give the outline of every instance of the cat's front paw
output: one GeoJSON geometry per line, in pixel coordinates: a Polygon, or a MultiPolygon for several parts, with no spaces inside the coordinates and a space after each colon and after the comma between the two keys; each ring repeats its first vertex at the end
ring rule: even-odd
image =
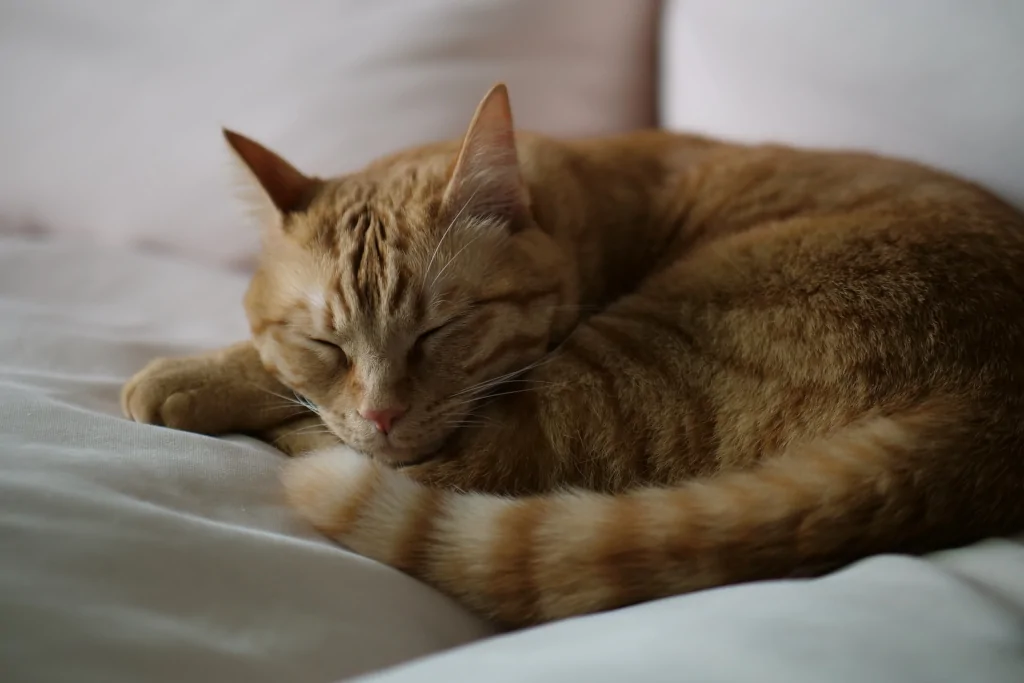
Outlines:
{"type": "Polygon", "coordinates": [[[160,358],[151,362],[127,382],[121,393],[121,406],[125,416],[137,422],[169,427],[175,429],[211,434],[221,432],[225,427],[223,399],[227,398],[217,389],[216,367],[200,358],[160,358]]]}

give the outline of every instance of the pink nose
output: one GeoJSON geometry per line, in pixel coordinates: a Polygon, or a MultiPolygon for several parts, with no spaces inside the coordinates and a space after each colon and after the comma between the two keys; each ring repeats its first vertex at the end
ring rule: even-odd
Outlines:
{"type": "Polygon", "coordinates": [[[388,434],[391,430],[393,423],[399,419],[405,412],[405,408],[393,407],[376,410],[360,410],[359,413],[363,418],[374,423],[378,431],[384,434],[388,434]]]}

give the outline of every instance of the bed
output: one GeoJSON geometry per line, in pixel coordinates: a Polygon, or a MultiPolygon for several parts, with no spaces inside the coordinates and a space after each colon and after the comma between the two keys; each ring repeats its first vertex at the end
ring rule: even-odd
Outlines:
{"type": "Polygon", "coordinates": [[[380,683],[423,683],[441,680],[787,683],[1019,683],[1024,680],[1024,536],[994,539],[921,558],[881,555],[816,580],[770,582],[724,588],[504,635],[412,578],[328,544],[283,505],[278,478],[284,455],[243,435],[217,439],[128,422],[119,413],[120,385],[154,356],[191,353],[245,336],[240,300],[258,240],[234,201],[219,125],[229,125],[273,146],[311,173],[342,173],[397,147],[459,134],[481,94],[498,78],[509,82],[519,125],[557,134],[605,133],[657,124],[733,138],[872,149],[926,161],[980,181],[1024,208],[1024,91],[1019,86],[1024,58],[1024,4],[946,0],[775,0],[558,0],[420,0],[404,3],[343,3],[327,0],[141,3],[130,0],[25,0],[1,8],[0,215],[0,681],[16,683],[182,681],[323,683],[365,676],[380,683]]]}
{"type": "Polygon", "coordinates": [[[182,680],[328,682],[408,664],[378,675],[377,681],[423,682],[440,680],[563,681],[850,681],[1018,683],[1024,679],[1024,539],[996,539],[925,558],[875,557],[823,579],[755,584],[711,591],[499,637],[484,623],[435,591],[406,576],[321,540],[284,507],[278,483],[281,453],[242,435],[218,439],[129,422],[119,415],[118,390],[125,379],[153,356],[186,353],[234,341],[246,333],[239,303],[246,276],[170,256],[78,244],[9,238],[0,240],[0,550],[0,679],[13,682],[168,681],[182,680]]]}

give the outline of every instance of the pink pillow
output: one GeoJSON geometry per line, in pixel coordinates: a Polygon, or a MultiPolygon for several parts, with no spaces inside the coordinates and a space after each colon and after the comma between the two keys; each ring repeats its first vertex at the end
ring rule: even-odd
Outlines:
{"type": "Polygon", "coordinates": [[[156,4],[128,0],[33,0],[3,10],[4,40],[0,45],[0,88],[6,105],[0,114],[0,226],[38,226],[48,232],[116,244],[156,246],[223,263],[246,263],[256,248],[257,236],[234,195],[230,159],[219,130],[225,124],[268,145],[311,174],[333,174],[352,170],[379,155],[413,144],[460,135],[480,98],[497,79],[509,84],[518,125],[550,133],[572,135],[609,132],[650,125],[653,121],[652,67],[658,3],[654,0],[409,0],[394,2],[322,0],[181,0],[156,4]]]}

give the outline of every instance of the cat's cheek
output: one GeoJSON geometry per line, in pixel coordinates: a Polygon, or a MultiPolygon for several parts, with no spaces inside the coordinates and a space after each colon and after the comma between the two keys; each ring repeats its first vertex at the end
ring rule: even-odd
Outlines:
{"type": "Polygon", "coordinates": [[[306,386],[306,373],[302,372],[281,350],[279,345],[272,343],[257,346],[263,363],[281,383],[296,391],[302,391],[306,386]]]}

